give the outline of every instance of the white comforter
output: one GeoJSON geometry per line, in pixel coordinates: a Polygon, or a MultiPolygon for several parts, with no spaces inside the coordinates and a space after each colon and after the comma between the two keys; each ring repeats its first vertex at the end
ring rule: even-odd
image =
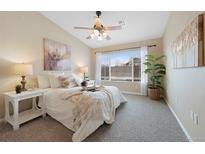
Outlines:
{"type": "Polygon", "coordinates": [[[82,141],[97,129],[101,125],[105,122],[109,124],[113,123],[115,118],[115,110],[121,103],[126,101],[121,93],[118,88],[111,86],[105,86],[102,90],[94,92],[81,92],[81,87],[77,87],[68,89],[50,89],[46,94],[45,98],[46,110],[49,115],[61,123],[74,132],[72,139],[74,141],[82,141]]]}

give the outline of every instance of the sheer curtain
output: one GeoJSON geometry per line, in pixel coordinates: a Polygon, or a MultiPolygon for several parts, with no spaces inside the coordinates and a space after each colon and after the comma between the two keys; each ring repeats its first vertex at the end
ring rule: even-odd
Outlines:
{"type": "Polygon", "coordinates": [[[147,73],[146,75],[144,72],[146,68],[144,64],[143,64],[145,61],[145,57],[148,53],[147,49],[148,51],[147,47],[141,47],[141,95],[145,95],[146,97],[147,93],[147,89],[148,79],[147,73]]]}
{"type": "Polygon", "coordinates": [[[101,63],[102,53],[98,52],[96,54],[96,67],[95,82],[98,86],[99,85],[101,84],[101,63]]]}

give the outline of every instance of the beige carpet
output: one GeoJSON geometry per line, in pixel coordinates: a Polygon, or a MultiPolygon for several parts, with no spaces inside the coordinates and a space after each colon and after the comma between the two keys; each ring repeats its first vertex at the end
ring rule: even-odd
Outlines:
{"type": "MultiPolygon", "coordinates": [[[[112,141],[119,142],[123,141],[126,142],[132,141],[137,142],[146,141],[144,142],[167,141],[169,142],[174,141],[188,141],[182,130],[166,104],[162,100],[161,102],[153,101],[146,97],[133,95],[125,95],[129,102],[121,105],[118,109],[116,115],[116,121],[111,125],[104,124],[84,141],[99,142],[114,142],[112,141]]],[[[73,133],[71,131],[55,120],[48,116],[44,119],[40,117],[21,125],[20,129],[16,131],[13,131],[11,126],[7,123],[0,123],[0,141],[48,141],[70,141],[73,133]]]]}

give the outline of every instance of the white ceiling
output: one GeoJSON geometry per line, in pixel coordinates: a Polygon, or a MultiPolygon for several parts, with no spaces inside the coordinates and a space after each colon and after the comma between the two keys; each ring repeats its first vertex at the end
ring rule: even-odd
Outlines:
{"type": "Polygon", "coordinates": [[[158,38],[162,36],[169,16],[169,12],[158,11],[152,12],[147,11],[147,12],[132,11],[128,12],[122,11],[102,11],[101,19],[103,26],[117,25],[118,21],[122,20],[125,22],[125,26],[123,26],[122,30],[114,31],[110,31],[107,33],[111,36],[111,40],[107,40],[99,41],[96,38],[92,40],[87,40],[86,38],[91,32],[87,30],[79,30],[72,28],[75,26],[80,26],[93,27],[94,23],[94,19],[95,13],[94,11],[58,11],[60,12],[52,11],[43,12],[39,12],[46,17],[77,38],[83,42],[88,46],[92,48],[96,48],[124,43],[140,41],[151,39],[158,38]]]}

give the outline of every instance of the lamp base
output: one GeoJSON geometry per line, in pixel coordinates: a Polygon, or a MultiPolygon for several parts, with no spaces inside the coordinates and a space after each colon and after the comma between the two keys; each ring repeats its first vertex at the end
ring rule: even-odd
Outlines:
{"type": "Polygon", "coordinates": [[[25,87],[26,82],[25,77],[26,76],[22,76],[22,82],[21,80],[22,88],[21,90],[23,91],[27,91],[27,89],[25,87]]]}

